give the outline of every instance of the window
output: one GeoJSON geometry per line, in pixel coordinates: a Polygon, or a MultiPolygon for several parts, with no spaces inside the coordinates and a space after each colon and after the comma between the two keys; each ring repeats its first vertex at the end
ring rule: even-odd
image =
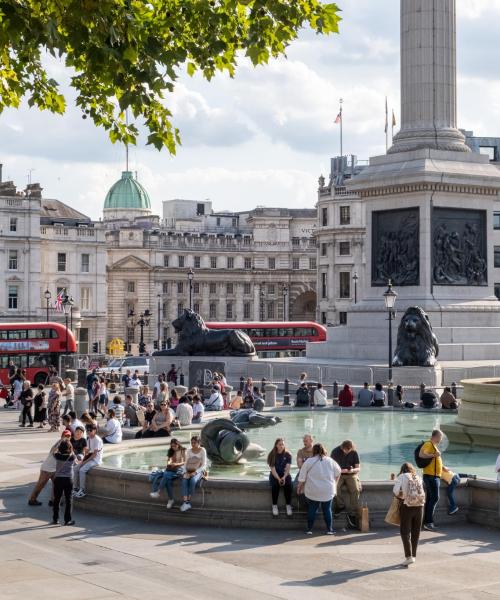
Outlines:
{"type": "Polygon", "coordinates": [[[251,244],[251,237],[249,236],[244,236],[243,240],[243,244],[246,246],[250,246],[251,244]]]}
{"type": "Polygon", "coordinates": [[[212,294],[216,294],[217,292],[217,285],[215,282],[211,282],[209,285],[209,293],[212,294]]]}
{"type": "Polygon", "coordinates": [[[251,270],[252,266],[252,259],[250,258],[245,257],[244,260],[244,269],[247,270],[251,270]]]}
{"type": "MultiPolygon", "coordinates": [[[[163,319],[167,319],[168,317],[168,302],[163,302],[162,307],[162,315],[163,319]]],[[[165,340],[165,335],[164,338],[165,340]]]]}
{"type": "Polygon", "coordinates": [[[167,294],[168,292],[168,282],[163,282],[162,285],[162,290],[163,294],[167,294]]]}
{"type": "Polygon", "coordinates": [[[267,290],[269,295],[274,295],[275,293],[275,285],[273,284],[269,284],[267,290]]]}
{"type": "Polygon", "coordinates": [[[178,294],[182,294],[184,291],[184,283],[182,282],[177,282],[177,292],[178,294]]]}
{"type": "Polygon", "coordinates": [[[339,324],[342,325],[347,325],[347,312],[339,312],[339,324]]]}
{"type": "Polygon", "coordinates": [[[310,257],[309,260],[309,269],[314,270],[315,270],[317,266],[317,262],[316,257],[310,257]]]}
{"type": "Polygon", "coordinates": [[[8,309],[13,310],[17,310],[18,308],[18,287],[16,286],[9,286],[8,289],[8,309]]]}
{"type": "Polygon", "coordinates": [[[238,219],[237,217],[233,217],[232,220],[232,227],[237,227],[238,225],[238,219]]]}
{"type": "Polygon", "coordinates": [[[500,300],[500,283],[495,283],[494,286],[494,292],[496,297],[500,300]]]}
{"type": "Polygon", "coordinates": [[[65,272],[66,270],[66,253],[58,253],[57,257],[57,261],[58,265],[57,268],[58,272],[65,272]]]}
{"type": "Polygon", "coordinates": [[[177,313],[179,317],[183,312],[184,310],[184,306],[182,302],[181,302],[177,304],[177,313]]]}
{"type": "Polygon", "coordinates": [[[128,281],[127,284],[127,292],[131,293],[135,293],[135,282],[133,281],[128,281]]]}
{"type": "Polygon", "coordinates": [[[350,206],[341,206],[340,209],[340,225],[346,225],[350,224],[350,206]]]}
{"type": "Polygon", "coordinates": [[[276,259],[274,258],[268,258],[268,268],[274,270],[276,267],[276,259]]]}
{"type": "Polygon", "coordinates": [[[165,267],[169,267],[169,257],[168,255],[164,255],[163,258],[163,266],[165,267]]]}
{"type": "Polygon", "coordinates": [[[321,220],[322,226],[327,226],[328,224],[328,211],[327,207],[321,209],[321,220]]]}
{"type": "Polygon", "coordinates": [[[202,203],[197,203],[197,216],[203,216],[205,213],[205,205],[202,203]]]}
{"type": "Polygon", "coordinates": [[[324,325],[326,325],[327,321],[327,316],[326,312],[321,312],[321,323],[324,325]]]}
{"type": "Polygon", "coordinates": [[[227,283],[226,286],[226,292],[228,295],[232,295],[234,292],[234,288],[233,283],[227,283]]]}
{"type": "Polygon", "coordinates": [[[234,269],[234,257],[227,257],[227,268],[230,269],[234,269]]]}
{"type": "Polygon", "coordinates": [[[18,268],[18,251],[16,250],[9,250],[8,257],[8,265],[9,270],[17,270],[18,268]]]}
{"type": "Polygon", "coordinates": [[[350,284],[351,280],[350,273],[346,272],[339,272],[339,298],[350,298],[350,284]]]}
{"type": "Polygon", "coordinates": [[[293,237],[292,240],[292,247],[296,247],[295,248],[300,246],[300,238],[296,237],[293,237]]]}
{"type": "Polygon", "coordinates": [[[194,282],[193,285],[193,293],[195,294],[199,294],[200,292],[200,283],[198,282],[194,282]]]}
{"type": "Polygon", "coordinates": [[[218,226],[218,228],[221,224],[221,219],[222,218],[218,217],[216,219],[216,226],[218,226]]]}
{"type": "Polygon", "coordinates": [[[327,273],[321,273],[321,296],[323,299],[327,298],[327,273]]]}
{"type": "Polygon", "coordinates": [[[350,242],[339,242],[339,255],[344,256],[346,256],[350,255],[350,242]]]}
{"type": "Polygon", "coordinates": [[[201,267],[201,260],[200,256],[195,256],[194,259],[194,268],[196,269],[200,269],[201,267]]]}
{"type": "Polygon", "coordinates": [[[178,256],[178,267],[180,268],[184,268],[185,264],[185,257],[183,256],[178,256]]]}
{"type": "Polygon", "coordinates": [[[495,246],[494,249],[494,267],[496,268],[500,267],[500,246],[495,246]]]}
{"type": "Polygon", "coordinates": [[[300,268],[300,260],[297,258],[293,258],[292,261],[292,269],[295,270],[299,270],[300,268]]]}
{"type": "Polygon", "coordinates": [[[17,227],[18,219],[15,217],[10,217],[9,226],[10,233],[11,232],[17,232],[17,227]]]}
{"type": "Polygon", "coordinates": [[[217,307],[216,303],[210,303],[209,306],[209,318],[212,319],[216,319],[217,317],[217,307]]]}
{"type": "Polygon", "coordinates": [[[275,318],[275,303],[273,302],[269,302],[267,306],[267,318],[271,320],[275,318]]]}
{"type": "Polygon", "coordinates": [[[250,302],[245,302],[243,306],[243,313],[244,311],[243,317],[245,320],[249,320],[251,317],[251,306],[250,302]]]}
{"type": "Polygon", "coordinates": [[[163,329],[163,333],[162,340],[166,341],[168,337],[169,339],[170,331],[169,327],[164,327],[163,329]]]}
{"type": "Polygon", "coordinates": [[[199,315],[200,311],[200,304],[196,302],[196,303],[193,304],[193,308],[194,312],[198,313],[199,315]]]}
{"type": "Polygon", "coordinates": [[[90,291],[91,291],[89,287],[82,287],[80,293],[80,308],[83,310],[90,310],[90,291]]]}
{"type": "Polygon", "coordinates": [[[321,246],[321,256],[326,257],[327,255],[327,245],[326,243],[322,243],[321,246]]]}
{"type": "Polygon", "coordinates": [[[226,319],[231,320],[229,319],[233,319],[233,304],[230,302],[229,301],[226,305],[226,319]]]}
{"type": "Polygon", "coordinates": [[[90,255],[88,254],[82,254],[81,257],[81,272],[84,273],[88,273],[90,269],[90,255]]]}
{"type": "Polygon", "coordinates": [[[217,257],[210,257],[210,268],[212,269],[216,269],[217,267],[217,257]]]}

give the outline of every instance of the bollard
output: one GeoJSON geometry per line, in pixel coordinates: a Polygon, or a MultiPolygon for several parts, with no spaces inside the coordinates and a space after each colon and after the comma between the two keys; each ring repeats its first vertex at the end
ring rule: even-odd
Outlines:
{"type": "Polygon", "coordinates": [[[277,386],[273,384],[269,383],[265,385],[265,406],[268,407],[275,407],[276,405],[276,396],[277,386]]]}
{"type": "Polygon", "coordinates": [[[86,388],[82,387],[77,387],[75,390],[74,409],[76,414],[79,419],[83,413],[88,410],[89,404],[88,396],[86,388]]]}
{"type": "Polygon", "coordinates": [[[420,386],[420,400],[422,400],[422,396],[426,389],[426,387],[424,383],[421,383],[420,386]]]}
{"type": "Polygon", "coordinates": [[[338,391],[339,385],[337,381],[335,380],[333,383],[333,400],[339,399],[338,398],[338,391]]]}
{"type": "Polygon", "coordinates": [[[289,407],[290,403],[289,384],[290,383],[288,378],[285,378],[284,383],[284,405],[289,407]]]}
{"type": "Polygon", "coordinates": [[[391,382],[389,382],[387,392],[388,406],[393,406],[394,404],[394,392],[393,383],[391,382]]]}
{"type": "Polygon", "coordinates": [[[242,393],[243,392],[245,381],[245,379],[242,375],[239,380],[239,389],[242,393]]]}
{"type": "Polygon", "coordinates": [[[185,385],[185,377],[183,372],[181,372],[179,378],[180,385],[183,386],[185,385]]]}
{"type": "Polygon", "coordinates": [[[126,395],[130,395],[132,398],[132,402],[135,406],[136,405],[138,404],[138,400],[139,390],[136,388],[132,388],[128,387],[124,389],[124,394],[126,395]]]}
{"type": "Polygon", "coordinates": [[[174,387],[175,390],[179,399],[187,393],[188,391],[187,387],[186,387],[183,385],[179,385],[174,387]]]}
{"type": "Polygon", "coordinates": [[[311,383],[313,382],[308,382],[309,402],[310,407],[313,407],[314,405],[314,394],[316,388],[317,390],[317,384],[311,383]]]}
{"type": "Polygon", "coordinates": [[[78,376],[77,383],[78,387],[86,387],[87,383],[86,384],[87,370],[86,368],[79,368],[77,374],[78,372],[78,376]]]}
{"type": "Polygon", "coordinates": [[[144,373],[143,376],[143,385],[148,385],[149,387],[149,373],[144,373]]]}
{"type": "Polygon", "coordinates": [[[456,382],[452,382],[451,387],[451,391],[454,397],[457,398],[457,386],[456,382]]]}

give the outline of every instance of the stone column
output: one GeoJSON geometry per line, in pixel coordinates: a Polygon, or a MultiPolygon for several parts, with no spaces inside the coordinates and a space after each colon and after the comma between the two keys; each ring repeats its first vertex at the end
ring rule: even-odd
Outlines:
{"type": "Polygon", "coordinates": [[[456,0],[401,0],[401,130],[395,137],[390,153],[426,148],[467,152],[471,150],[466,146],[464,136],[457,130],[456,69],[456,0]]]}
{"type": "Polygon", "coordinates": [[[75,394],[74,409],[76,414],[78,418],[89,408],[89,403],[87,391],[84,387],[77,387],[75,390],[75,394]]]}

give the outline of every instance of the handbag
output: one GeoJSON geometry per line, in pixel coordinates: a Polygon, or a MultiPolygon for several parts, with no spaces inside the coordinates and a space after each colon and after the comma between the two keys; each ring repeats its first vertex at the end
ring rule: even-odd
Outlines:
{"type": "Polygon", "coordinates": [[[358,517],[358,521],[359,529],[361,533],[369,533],[369,509],[366,503],[359,509],[358,517]]]}
{"type": "Polygon", "coordinates": [[[398,497],[394,496],[392,500],[391,504],[384,520],[388,523],[396,526],[400,526],[400,511],[401,501],[398,497]]]}

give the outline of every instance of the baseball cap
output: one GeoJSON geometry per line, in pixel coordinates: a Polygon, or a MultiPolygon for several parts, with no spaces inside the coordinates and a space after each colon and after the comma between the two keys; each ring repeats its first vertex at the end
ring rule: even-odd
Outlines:
{"type": "Polygon", "coordinates": [[[62,436],[65,437],[71,437],[72,435],[72,434],[71,430],[67,429],[66,428],[63,432],[62,436]]]}

